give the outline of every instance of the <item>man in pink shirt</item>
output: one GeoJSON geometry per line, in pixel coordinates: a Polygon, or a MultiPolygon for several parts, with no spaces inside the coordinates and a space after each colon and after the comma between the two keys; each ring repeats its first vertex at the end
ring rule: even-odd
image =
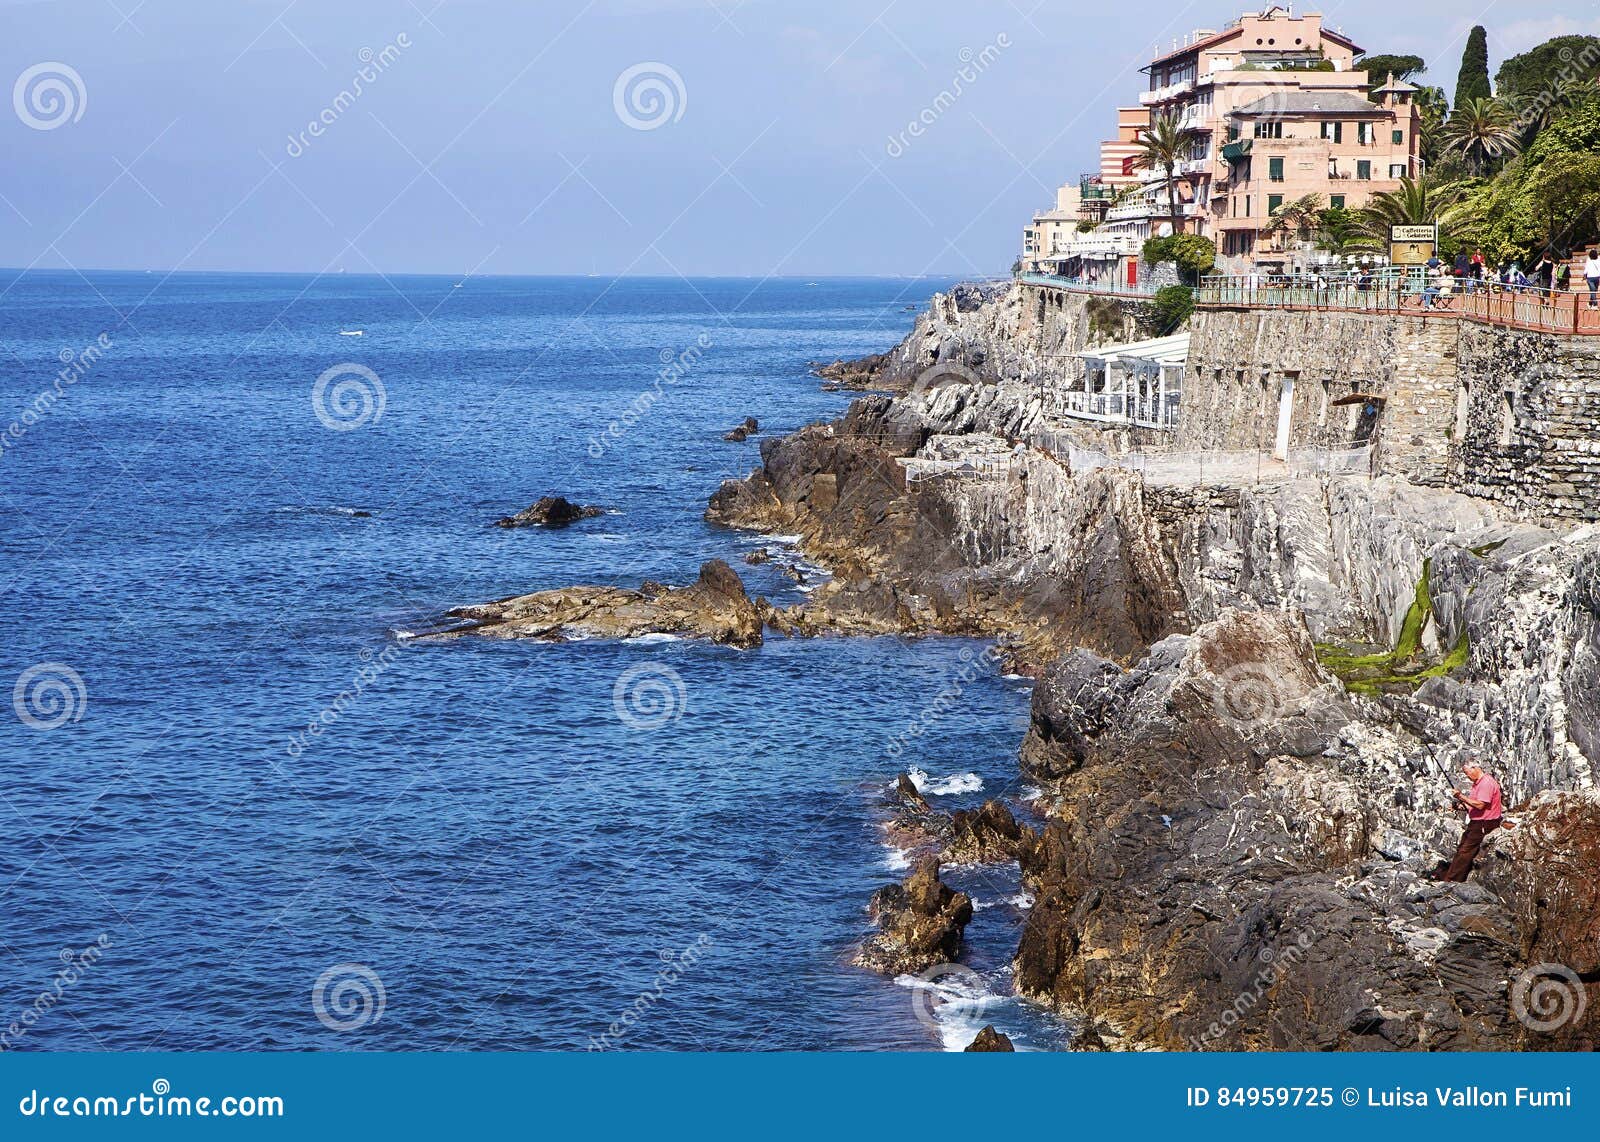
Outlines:
{"type": "Polygon", "coordinates": [[[1474,756],[1462,768],[1472,786],[1468,792],[1452,791],[1456,807],[1467,809],[1469,820],[1455,855],[1447,870],[1437,878],[1443,881],[1465,882],[1486,836],[1502,826],[1502,791],[1497,781],[1486,773],[1474,756]]]}

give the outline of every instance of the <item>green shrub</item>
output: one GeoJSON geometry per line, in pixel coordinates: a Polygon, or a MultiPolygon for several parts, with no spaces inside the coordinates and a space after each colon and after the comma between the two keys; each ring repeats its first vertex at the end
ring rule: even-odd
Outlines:
{"type": "Polygon", "coordinates": [[[1188,286],[1167,286],[1156,293],[1153,300],[1156,326],[1162,336],[1171,334],[1188,322],[1195,309],[1194,291],[1188,286]]]}

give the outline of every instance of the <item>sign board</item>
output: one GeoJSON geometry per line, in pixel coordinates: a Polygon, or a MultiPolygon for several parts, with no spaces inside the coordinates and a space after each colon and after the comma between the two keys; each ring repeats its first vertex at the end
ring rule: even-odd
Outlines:
{"type": "Polygon", "coordinates": [[[1402,266],[1418,266],[1426,264],[1436,254],[1438,239],[1438,226],[1431,225],[1396,225],[1391,227],[1390,260],[1392,264],[1402,266]]]}

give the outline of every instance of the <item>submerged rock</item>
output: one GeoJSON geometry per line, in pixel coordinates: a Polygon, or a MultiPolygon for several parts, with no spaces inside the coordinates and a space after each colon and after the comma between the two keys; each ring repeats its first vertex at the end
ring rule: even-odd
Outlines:
{"type": "Polygon", "coordinates": [[[937,965],[955,962],[960,953],[964,928],[974,914],[969,896],[952,890],[939,879],[939,860],[929,857],[901,884],[887,885],[872,896],[871,912],[880,930],[865,940],[856,957],[857,965],[891,976],[921,972],[937,965]]]}
{"type": "Polygon", "coordinates": [[[528,508],[512,516],[497,520],[495,526],[510,529],[530,527],[562,528],[580,520],[604,515],[604,508],[576,504],[560,496],[545,496],[528,508]]]}
{"type": "Polygon", "coordinates": [[[497,638],[534,638],[555,641],[591,639],[624,639],[653,634],[679,635],[745,648],[762,645],[765,603],[750,600],[738,575],[723,561],[706,562],[695,585],[675,589],[648,582],[638,590],[609,587],[578,587],[558,589],[450,611],[448,617],[468,624],[447,633],[451,636],[473,635],[497,638]]]}

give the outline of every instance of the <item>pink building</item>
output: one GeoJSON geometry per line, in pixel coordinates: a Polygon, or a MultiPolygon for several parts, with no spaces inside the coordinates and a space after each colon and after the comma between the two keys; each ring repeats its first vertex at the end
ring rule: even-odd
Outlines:
{"type": "Polygon", "coordinates": [[[1274,231],[1271,214],[1280,206],[1316,194],[1320,206],[1362,207],[1374,193],[1397,189],[1401,176],[1417,173],[1420,119],[1413,86],[1390,82],[1368,99],[1369,77],[1355,63],[1364,50],[1340,31],[1324,27],[1322,16],[1274,7],[1241,17],[1221,31],[1199,30],[1160,53],[1144,69],[1149,81],[1137,108],[1119,109],[1117,137],[1101,145],[1100,184],[1120,194],[1091,232],[1074,235],[1057,269],[1074,277],[1118,261],[1117,278],[1123,281],[1134,272],[1126,265],[1147,238],[1178,230],[1209,236],[1230,268],[1283,264],[1292,252],[1283,235],[1274,231]],[[1158,118],[1172,118],[1194,133],[1194,144],[1176,175],[1177,220],[1172,219],[1165,172],[1144,170],[1137,162],[1140,135],[1158,118]]]}

